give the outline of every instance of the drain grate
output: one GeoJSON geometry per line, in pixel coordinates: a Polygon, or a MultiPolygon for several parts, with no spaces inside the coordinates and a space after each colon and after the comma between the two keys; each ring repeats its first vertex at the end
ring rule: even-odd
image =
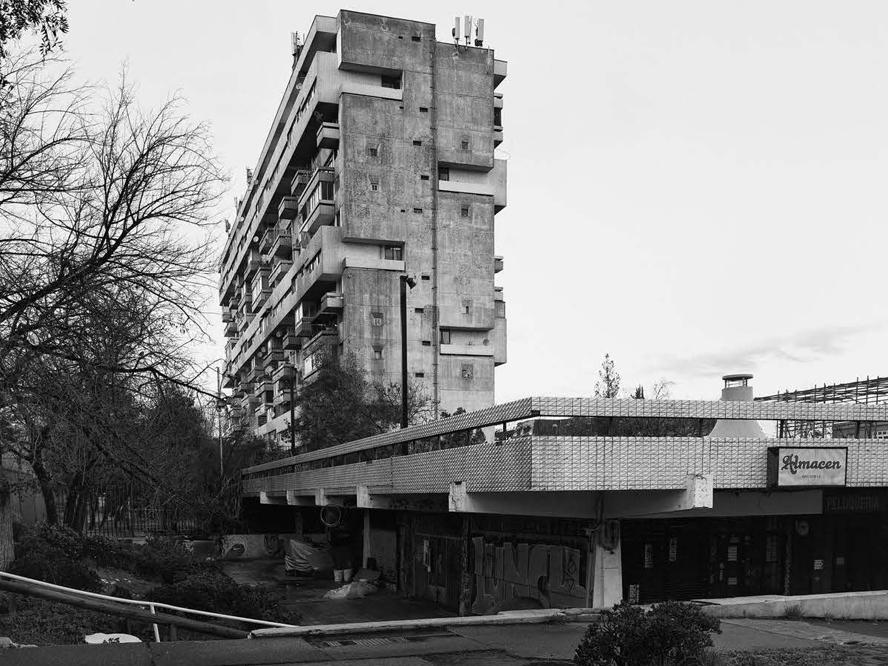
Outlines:
{"type": "Polygon", "coordinates": [[[356,646],[367,647],[378,647],[390,645],[420,642],[434,638],[453,637],[452,633],[448,633],[420,634],[401,636],[368,637],[364,638],[314,640],[310,641],[312,645],[324,648],[330,648],[356,646]]]}

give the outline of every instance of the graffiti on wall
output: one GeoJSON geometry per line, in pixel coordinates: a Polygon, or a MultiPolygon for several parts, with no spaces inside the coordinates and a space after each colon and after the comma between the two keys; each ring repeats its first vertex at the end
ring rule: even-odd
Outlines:
{"type": "Polygon", "coordinates": [[[535,602],[544,607],[583,607],[586,602],[586,589],[580,582],[585,579],[585,571],[581,571],[581,550],[564,546],[520,543],[515,545],[508,542],[499,545],[485,542],[484,537],[474,537],[473,544],[474,595],[472,601],[472,613],[490,613],[523,605],[530,601],[535,602]]]}

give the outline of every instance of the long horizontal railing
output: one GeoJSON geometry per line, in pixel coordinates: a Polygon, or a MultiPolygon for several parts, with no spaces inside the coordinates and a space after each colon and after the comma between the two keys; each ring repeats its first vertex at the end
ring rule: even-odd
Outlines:
{"type": "Polygon", "coordinates": [[[811,403],[680,400],[652,400],[540,397],[530,397],[451,417],[409,427],[246,468],[241,472],[247,476],[390,445],[540,417],[561,417],[666,418],[744,420],[851,421],[888,421],[888,405],[834,404],[811,403]]]}
{"type": "MultiPolygon", "coordinates": [[[[53,591],[72,599],[92,599],[110,604],[104,612],[115,613],[113,606],[136,606],[149,611],[153,616],[157,609],[161,609],[205,617],[239,622],[267,627],[294,628],[298,626],[289,624],[230,615],[176,606],[160,602],[119,598],[55,584],[6,572],[0,571],[0,584],[8,590],[22,594],[33,594],[40,597],[39,590],[53,591]],[[18,588],[3,583],[3,579],[21,584],[18,588]]],[[[200,627],[195,627],[193,621],[173,616],[157,618],[161,624],[175,624],[201,631],[200,627]]],[[[208,625],[204,629],[229,629],[216,626],[208,625]]],[[[160,640],[156,623],[154,629],[156,640],[160,640]]]]}

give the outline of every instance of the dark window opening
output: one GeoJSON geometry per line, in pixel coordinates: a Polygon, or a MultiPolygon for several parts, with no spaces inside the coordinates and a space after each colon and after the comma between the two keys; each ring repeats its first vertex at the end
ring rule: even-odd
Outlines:
{"type": "Polygon", "coordinates": [[[399,75],[397,76],[381,76],[381,86],[385,88],[397,89],[401,89],[401,76],[399,75]]]}
{"type": "Polygon", "coordinates": [[[463,218],[469,217],[470,211],[470,210],[469,206],[462,206],[461,209],[461,217],[465,217],[463,218]]]}
{"type": "Polygon", "coordinates": [[[380,181],[371,179],[370,182],[370,187],[371,191],[378,191],[379,189],[379,182],[380,181]]]}
{"type": "Polygon", "coordinates": [[[419,177],[424,181],[428,181],[430,177],[426,174],[423,174],[419,177]]]}
{"type": "Polygon", "coordinates": [[[415,375],[415,377],[420,378],[424,377],[424,372],[416,372],[415,375]]]}
{"type": "Polygon", "coordinates": [[[422,346],[431,346],[431,341],[425,340],[422,341],[422,346]]]}
{"type": "Polygon", "coordinates": [[[427,107],[419,107],[419,111],[422,113],[427,113],[429,110],[429,108],[427,107]]]}
{"type": "Polygon", "coordinates": [[[451,344],[451,331],[448,329],[440,329],[440,344],[451,344]]]}
{"type": "Polygon", "coordinates": [[[442,181],[449,181],[450,177],[450,173],[449,168],[445,167],[439,167],[438,172],[438,179],[442,181]]]}
{"type": "Polygon", "coordinates": [[[419,314],[423,314],[424,312],[424,308],[415,308],[415,313],[419,314]]]}
{"type": "Polygon", "coordinates": [[[494,126],[502,126],[502,108],[494,108],[494,126]]]}
{"type": "Polygon", "coordinates": [[[426,274],[422,274],[424,275],[421,275],[421,279],[424,280],[430,280],[430,276],[426,274]]]}
{"type": "Polygon", "coordinates": [[[400,246],[384,246],[384,258],[387,260],[403,260],[403,248],[400,246]]]}
{"type": "Polygon", "coordinates": [[[410,39],[414,42],[420,42],[421,40],[421,36],[413,35],[410,39]]]}
{"type": "Polygon", "coordinates": [[[422,141],[420,140],[414,140],[413,143],[414,146],[420,146],[422,145],[422,141]]]}
{"type": "Polygon", "coordinates": [[[376,147],[368,147],[367,150],[367,154],[371,157],[377,157],[378,155],[378,148],[376,147]]]}
{"type": "Polygon", "coordinates": [[[381,360],[383,357],[383,353],[381,348],[374,348],[373,352],[373,356],[374,360],[381,360]]]}
{"type": "Polygon", "coordinates": [[[468,150],[469,148],[469,142],[466,140],[462,140],[461,143],[461,150],[468,150]]]}
{"type": "Polygon", "coordinates": [[[422,208],[414,207],[413,210],[414,213],[421,214],[423,213],[423,209],[422,208]]]}

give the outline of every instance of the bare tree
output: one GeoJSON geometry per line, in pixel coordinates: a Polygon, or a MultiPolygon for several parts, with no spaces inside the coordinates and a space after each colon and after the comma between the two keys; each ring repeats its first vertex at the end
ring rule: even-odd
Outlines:
{"type": "Polygon", "coordinates": [[[615,367],[614,361],[610,358],[609,354],[605,354],[599,373],[599,379],[595,385],[595,397],[600,398],[615,398],[619,397],[621,378],[615,367]]]}
{"type": "MultiPolygon", "coordinates": [[[[192,341],[205,336],[200,306],[214,278],[209,241],[196,238],[213,208],[223,177],[213,156],[206,127],[188,120],[177,98],[148,113],[139,108],[125,79],[112,91],[73,88],[69,71],[58,74],[32,54],[0,60],[0,75],[8,81],[0,99],[0,410],[19,404],[35,387],[28,375],[54,358],[60,366],[88,371],[95,380],[136,393],[164,380],[190,387],[196,372],[187,350],[192,341]]],[[[0,569],[11,557],[11,529],[8,503],[0,501],[0,569]]],[[[92,444],[102,441],[98,432],[89,432],[92,444]]]]}

